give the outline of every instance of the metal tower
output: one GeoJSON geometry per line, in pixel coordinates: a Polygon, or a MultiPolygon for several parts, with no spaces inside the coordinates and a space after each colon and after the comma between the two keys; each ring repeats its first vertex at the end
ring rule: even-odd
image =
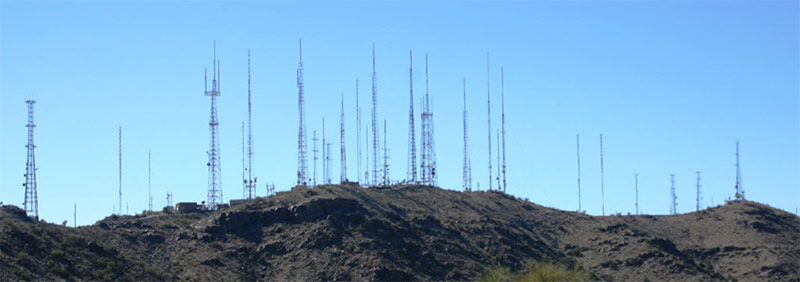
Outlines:
{"type": "Polygon", "coordinates": [[[248,116],[247,139],[247,165],[246,169],[247,173],[247,179],[246,186],[247,194],[247,199],[253,199],[256,197],[257,183],[257,177],[253,179],[253,174],[254,144],[253,138],[252,115],[251,90],[250,83],[251,85],[250,58],[250,51],[248,48],[248,116]]]}
{"type": "Polygon", "coordinates": [[[119,210],[119,214],[122,214],[121,210],[122,204],[121,206],[122,198],[122,147],[122,134],[121,125],[119,128],[119,146],[118,150],[119,158],[119,205],[120,209],[119,210]]]}
{"type": "Polygon", "coordinates": [[[409,59],[410,65],[409,70],[410,92],[409,115],[409,126],[408,147],[407,180],[410,183],[417,183],[416,151],[415,120],[414,112],[413,79],[413,58],[411,49],[409,52],[409,59]]]}
{"type": "Polygon", "coordinates": [[[603,136],[604,135],[600,134],[600,161],[601,181],[601,189],[602,213],[603,217],[605,215],[604,210],[604,170],[603,149],[603,136]]]}
{"type": "Polygon", "coordinates": [[[581,169],[580,160],[580,138],[579,134],[576,134],[577,157],[577,170],[578,176],[577,174],[578,195],[578,212],[582,212],[581,199],[581,176],[580,167],[581,169]]]}
{"type": "Polygon", "coordinates": [[[425,59],[426,80],[426,92],[422,102],[422,112],[421,116],[422,124],[422,160],[421,164],[422,172],[422,185],[428,185],[435,186],[437,178],[436,173],[436,169],[435,148],[433,132],[433,114],[431,110],[431,104],[429,92],[428,73],[428,57],[426,53],[425,59]]]}
{"type": "Polygon", "coordinates": [[[491,115],[490,92],[490,85],[489,58],[489,54],[487,51],[487,114],[488,136],[488,167],[489,177],[488,186],[489,184],[488,190],[491,191],[492,189],[492,160],[491,153],[492,149],[491,142],[491,115]]]}
{"type": "Polygon", "coordinates": [[[326,145],[325,149],[326,155],[325,161],[326,165],[326,170],[325,172],[327,176],[326,179],[326,184],[329,185],[333,183],[332,180],[332,167],[331,146],[332,144],[333,143],[329,142],[324,144],[326,145]]]}
{"type": "Polygon", "coordinates": [[[502,142],[502,190],[504,194],[506,191],[506,156],[505,135],[506,134],[505,127],[504,100],[504,71],[502,66],[501,69],[501,120],[502,142]]]}
{"type": "Polygon", "coordinates": [[[468,125],[466,105],[466,97],[465,82],[465,78],[462,78],[463,102],[463,150],[464,148],[463,157],[463,188],[465,192],[469,192],[472,190],[471,183],[471,174],[468,144],[468,125]]]}
{"type": "Polygon", "coordinates": [[[241,199],[247,199],[247,187],[248,182],[246,176],[246,161],[245,163],[246,157],[245,136],[245,129],[244,122],[241,123],[242,134],[241,138],[242,144],[242,175],[243,183],[242,181],[243,187],[242,185],[243,198],[241,199]]]}
{"type": "Polygon", "coordinates": [[[313,131],[314,134],[312,139],[313,143],[313,155],[314,153],[313,159],[314,163],[313,180],[312,179],[313,186],[317,186],[317,162],[318,158],[317,154],[319,151],[316,144],[319,139],[318,139],[316,134],[316,130],[313,131]]]}
{"type": "Polygon", "coordinates": [[[496,180],[498,184],[497,192],[498,191],[502,191],[501,188],[501,178],[500,151],[500,129],[497,129],[496,132],[497,144],[496,142],[497,152],[497,173],[496,180]]]}
{"type": "Polygon", "coordinates": [[[701,208],[702,202],[701,185],[700,180],[701,182],[701,171],[696,171],[696,211],[699,211],[701,208]]]}
{"type": "Polygon", "coordinates": [[[322,183],[325,184],[329,184],[328,181],[328,171],[327,167],[328,163],[327,158],[327,151],[326,151],[327,144],[325,138],[325,121],[323,116],[322,121],[322,156],[323,162],[322,166],[323,174],[323,179],[322,183]]]}
{"type": "Polygon", "coordinates": [[[371,185],[378,185],[378,171],[379,140],[377,120],[377,78],[375,68],[375,48],[373,43],[372,53],[373,57],[372,88],[372,101],[373,105],[372,112],[372,138],[373,136],[372,145],[373,160],[372,169],[372,178],[371,185]]]}
{"type": "Polygon", "coordinates": [[[635,212],[638,216],[639,212],[639,208],[638,193],[638,173],[635,173],[635,208],[636,210],[635,212]]]}
{"type": "Polygon", "coordinates": [[[369,173],[370,169],[369,154],[369,127],[365,125],[365,146],[366,164],[366,168],[364,171],[364,185],[368,187],[370,186],[370,177],[369,173]]]}
{"type": "Polygon", "coordinates": [[[344,184],[348,180],[346,170],[346,160],[345,125],[345,120],[344,107],[343,92],[341,95],[341,105],[340,128],[340,162],[341,160],[340,169],[340,183],[344,184]]]}
{"type": "Polygon", "coordinates": [[[216,58],[216,45],[214,41],[213,74],[211,91],[209,91],[207,85],[207,76],[205,80],[206,82],[204,96],[211,96],[211,115],[209,124],[210,128],[210,141],[208,155],[208,185],[207,200],[206,205],[210,210],[223,203],[221,171],[221,158],[220,145],[218,139],[218,129],[219,123],[217,119],[217,104],[216,99],[221,93],[221,72],[220,63],[216,58]]]}
{"type": "Polygon", "coordinates": [[[152,212],[153,210],[153,200],[151,190],[151,154],[149,150],[148,152],[148,210],[152,212]]]}
{"type": "Polygon", "coordinates": [[[736,188],[735,198],[738,202],[738,200],[745,200],[744,193],[742,186],[741,174],[739,158],[739,142],[737,139],[736,146],[736,181],[735,190],[736,188]]]}
{"type": "Polygon", "coordinates": [[[670,214],[675,215],[677,212],[676,208],[677,204],[677,197],[675,191],[675,189],[674,174],[670,174],[671,187],[670,189],[671,193],[671,197],[670,214]]]}
{"type": "Polygon", "coordinates": [[[299,46],[300,54],[297,72],[298,102],[299,121],[298,138],[298,162],[297,185],[306,185],[308,181],[307,172],[307,167],[306,146],[307,142],[306,137],[305,118],[304,95],[303,73],[302,50],[302,39],[300,39],[300,44],[299,46]]]}
{"type": "Polygon", "coordinates": [[[167,206],[169,207],[173,207],[172,193],[170,192],[166,193],[167,195],[167,206]]]}
{"type": "Polygon", "coordinates": [[[360,143],[361,137],[361,110],[359,104],[358,81],[356,78],[356,110],[357,130],[356,128],[357,134],[357,161],[356,180],[360,182],[361,176],[361,165],[362,155],[360,143]]]}
{"type": "Polygon", "coordinates": [[[38,211],[38,196],[36,172],[37,170],[35,159],[34,129],[36,126],[34,122],[34,108],[35,100],[26,100],[28,107],[28,122],[26,126],[27,128],[27,144],[26,146],[27,150],[26,173],[24,174],[25,182],[23,185],[25,188],[24,208],[28,216],[34,217],[38,221],[39,216],[38,211]]]}
{"type": "Polygon", "coordinates": [[[387,145],[387,141],[388,137],[387,132],[386,120],[384,118],[384,138],[383,136],[384,141],[383,156],[384,161],[383,168],[383,185],[386,186],[390,186],[389,167],[388,161],[390,152],[388,147],[387,145]]]}

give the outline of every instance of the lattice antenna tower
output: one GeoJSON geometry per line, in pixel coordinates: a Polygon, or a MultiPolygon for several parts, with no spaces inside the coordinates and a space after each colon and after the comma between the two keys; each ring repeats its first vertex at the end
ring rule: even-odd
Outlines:
{"type": "Polygon", "coordinates": [[[496,135],[497,159],[497,173],[496,180],[498,184],[498,188],[497,191],[504,191],[500,188],[502,188],[501,184],[501,166],[500,159],[501,161],[500,146],[500,129],[495,130],[497,131],[496,135]]]}
{"type": "Polygon", "coordinates": [[[702,203],[701,182],[701,171],[696,171],[696,211],[700,211],[702,203]]]}
{"type": "Polygon", "coordinates": [[[302,52],[302,39],[300,39],[299,50],[300,50],[299,55],[300,54],[297,72],[298,102],[299,121],[298,136],[298,162],[297,185],[304,185],[308,182],[307,171],[307,165],[306,146],[307,142],[306,137],[305,116],[304,97],[303,71],[302,52]]]}
{"type": "Polygon", "coordinates": [[[118,194],[119,198],[119,208],[120,206],[119,214],[122,214],[121,210],[122,204],[121,205],[122,199],[122,194],[123,196],[122,189],[122,134],[121,125],[119,128],[119,145],[118,149],[119,163],[119,190],[118,194]]]}
{"type": "Polygon", "coordinates": [[[738,200],[743,200],[745,199],[744,195],[744,191],[742,187],[741,173],[740,164],[739,157],[740,159],[739,148],[739,142],[737,139],[736,146],[736,184],[735,186],[736,190],[735,199],[738,200]]]}
{"type": "Polygon", "coordinates": [[[245,126],[243,121],[241,124],[242,136],[241,135],[242,146],[242,178],[243,180],[242,185],[243,199],[247,199],[247,189],[248,183],[246,175],[246,161],[245,163],[246,157],[245,136],[245,126]]]}
{"type": "Polygon", "coordinates": [[[249,199],[253,199],[256,197],[257,183],[257,177],[255,178],[253,177],[254,165],[253,166],[254,158],[254,146],[253,135],[252,114],[251,91],[251,79],[250,56],[250,51],[248,48],[248,116],[247,139],[247,178],[246,189],[248,194],[247,197],[249,199]]]}
{"type": "Polygon", "coordinates": [[[416,150],[415,122],[414,109],[413,80],[413,58],[411,49],[409,52],[409,72],[410,92],[409,115],[408,155],[407,172],[407,181],[410,183],[417,183],[416,150]]]}
{"type": "Polygon", "coordinates": [[[323,116],[322,121],[322,156],[323,162],[322,160],[323,179],[322,183],[325,184],[329,184],[328,181],[328,173],[327,164],[328,166],[327,158],[327,154],[326,147],[327,145],[325,137],[325,121],[323,116]]]}
{"type": "Polygon", "coordinates": [[[173,201],[172,194],[173,193],[169,192],[167,194],[167,206],[169,207],[173,207],[173,201]]]}
{"type": "Polygon", "coordinates": [[[430,96],[429,91],[428,68],[428,57],[426,53],[425,60],[425,79],[426,83],[425,87],[426,91],[422,101],[423,111],[421,115],[422,125],[422,160],[421,164],[422,172],[422,184],[434,186],[436,185],[435,167],[435,153],[433,139],[433,126],[430,96]]]}
{"type": "Polygon", "coordinates": [[[638,173],[635,173],[635,208],[636,210],[635,212],[638,216],[639,212],[639,208],[638,193],[638,173]]]}
{"type": "Polygon", "coordinates": [[[217,97],[221,95],[221,72],[220,63],[216,58],[216,45],[214,40],[213,72],[212,87],[209,92],[207,85],[207,76],[205,80],[206,82],[204,96],[211,96],[211,115],[209,124],[210,130],[210,141],[208,155],[208,183],[207,200],[206,204],[209,209],[213,209],[218,205],[223,203],[222,183],[221,174],[221,155],[218,132],[219,123],[217,117],[217,97]]]}
{"type": "Polygon", "coordinates": [[[601,200],[602,202],[601,209],[603,217],[605,215],[604,210],[604,174],[603,143],[603,136],[604,135],[600,134],[600,161],[601,181],[601,200]]]}
{"type": "Polygon", "coordinates": [[[388,147],[387,145],[387,141],[388,137],[387,132],[386,120],[384,118],[384,134],[383,141],[384,139],[383,157],[384,161],[383,168],[383,185],[385,186],[389,186],[390,184],[389,167],[388,161],[390,152],[388,147]]]}
{"type": "Polygon", "coordinates": [[[373,156],[372,171],[373,172],[371,185],[377,185],[378,181],[378,166],[379,144],[379,140],[377,120],[377,77],[375,67],[375,46],[373,42],[372,55],[372,63],[373,68],[372,77],[372,118],[372,150],[373,156]]]}
{"type": "Polygon", "coordinates": [[[37,179],[36,175],[38,169],[36,165],[35,154],[34,130],[36,126],[34,122],[34,108],[35,100],[26,100],[28,117],[27,130],[27,158],[26,165],[25,182],[23,185],[25,188],[24,208],[28,216],[34,217],[38,221],[39,216],[38,211],[38,200],[37,179]]]}
{"type": "Polygon", "coordinates": [[[365,125],[365,147],[366,163],[366,167],[364,171],[364,175],[365,179],[364,180],[365,186],[370,186],[370,178],[369,171],[370,173],[369,148],[369,126],[365,125]]]}
{"type": "Polygon", "coordinates": [[[501,69],[501,121],[502,143],[502,190],[505,194],[507,188],[506,175],[506,158],[505,133],[506,135],[505,126],[504,101],[504,71],[502,66],[501,69]]]}
{"type": "Polygon", "coordinates": [[[343,99],[343,92],[341,95],[341,105],[340,128],[340,162],[341,160],[340,169],[340,183],[344,184],[347,180],[347,176],[346,169],[347,171],[346,162],[345,127],[344,100],[343,99]]]}
{"type": "Polygon", "coordinates": [[[491,113],[490,90],[490,83],[489,60],[489,54],[487,51],[487,123],[488,135],[487,133],[488,139],[488,174],[489,172],[488,185],[489,185],[488,190],[491,191],[492,189],[492,159],[491,155],[492,150],[491,141],[491,113]]]}
{"type": "Polygon", "coordinates": [[[329,142],[325,144],[326,146],[325,151],[326,149],[326,160],[325,158],[326,166],[326,175],[327,173],[326,184],[329,184],[328,185],[332,184],[332,167],[331,146],[332,144],[333,143],[329,142]]]}
{"type": "Polygon", "coordinates": [[[578,198],[578,212],[582,212],[581,199],[581,178],[580,151],[580,138],[579,134],[576,134],[576,138],[577,158],[577,176],[578,198]]]}
{"type": "Polygon", "coordinates": [[[671,194],[671,198],[670,213],[673,215],[677,214],[677,198],[675,190],[675,187],[674,174],[670,174],[671,187],[670,190],[671,194]]]}
{"type": "Polygon", "coordinates": [[[464,150],[463,155],[463,188],[465,192],[469,192],[472,190],[471,183],[471,174],[468,143],[468,123],[466,105],[466,97],[465,78],[462,78],[463,102],[463,145],[464,150]]]}
{"type": "Polygon", "coordinates": [[[151,175],[151,153],[152,152],[148,151],[148,210],[152,212],[153,210],[153,200],[152,196],[151,175]]]}
{"type": "Polygon", "coordinates": [[[314,163],[313,180],[312,182],[314,187],[317,185],[317,162],[318,158],[317,154],[319,151],[317,148],[317,143],[318,139],[316,134],[316,130],[314,130],[313,133],[314,134],[312,139],[313,143],[313,161],[314,163]]]}
{"type": "Polygon", "coordinates": [[[356,130],[357,134],[357,161],[356,180],[360,182],[361,176],[361,169],[362,153],[360,144],[361,140],[361,110],[359,104],[358,81],[356,78],[356,92],[355,90],[356,96],[356,118],[357,126],[356,130]]]}

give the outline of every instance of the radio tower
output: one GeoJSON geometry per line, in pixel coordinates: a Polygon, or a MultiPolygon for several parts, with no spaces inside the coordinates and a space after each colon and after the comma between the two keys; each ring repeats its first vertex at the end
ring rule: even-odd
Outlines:
{"type": "Polygon", "coordinates": [[[119,128],[119,146],[118,150],[119,160],[119,205],[120,209],[119,210],[119,214],[122,214],[121,210],[122,194],[122,136],[121,125],[119,128]]]}
{"type": "Polygon", "coordinates": [[[466,104],[466,99],[465,80],[466,79],[462,78],[463,102],[463,139],[464,144],[463,146],[464,150],[463,163],[463,187],[465,192],[471,192],[471,172],[468,145],[468,126],[466,104]]]}
{"type": "Polygon", "coordinates": [[[222,184],[221,178],[220,147],[218,139],[218,128],[219,124],[217,118],[217,107],[216,98],[220,96],[221,82],[221,74],[220,63],[216,58],[216,45],[214,41],[213,73],[212,84],[212,89],[209,91],[207,87],[207,77],[204,95],[211,97],[211,116],[209,124],[210,128],[210,147],[208,153],[209,160],[207,164],[208,168],[208,191],[207,196],[208,198],[206,203],[208,208],[212,209],[218,205],[223,203],[222,184]]]}
{"type": "Polygon", "coordinates": [[[252,120],[252,114],[251,91],[250,86],[251,82],[250,63],[250,51],[248,48],[248,108],[247,151],[247,181],[246,186],[248,194],[246,199],[254,199],[256,196],[257,180],[257,176],[254,180],[253,175],[253,166],[254,152],[252,120]]]}
{"type": "Polygon", "coordinates": [[[428,58],[426,53],[425,62],[426,68],[426,92],[423,101],[423,111],[421,115],[422,123],[422,185],[428,185],[435,186],[437,177],[436,174],[436,166],[435,151],[433,131],[433,123],[429,91],[428,86],[428,58]]]}
{"type": "Polygon", "coordinates": [[[639,212],[639,208],[638,195],[638,173],[635,173],[635,203],[636,213],[638,216],[639,212]]]}
{"type": "Polygon", "coordinates": [[[377,78],[375,68],[375,48],[373,43],[372,53],[373,57],[372,88],[372,101],[373,105],[372,112],[372,133],[373,138],[372,143],[373,162],[372,166],[373,170],[372,180],[371,185],[377,185],[378,181],[378,169],[379,141],[377,119],[377,78]]]}
{"type": "Polygon", "coordinates": [[[327,176],[326,179],[326,184],[328,185],[332,184],[332,172],[331,174],[332,168],[331,147],[332,144],[333,143],[329,142],[325,144],[326,146],[325,150],[326,154],[325,162],[326,164],[326,171],[325,171],[327,176]]]}
{"type": "Polygon", "coordinates": [[[736,146],[736,186],[735,184],[736,191],[735,198],[737,201],[744,200],[744,192],[742,186],[741,174],[739,158],[739,142],[737,139],[736,146]]]}
{"type": "Polygon", "coordinates": [[[303,71],[302,52],[302,39],[300,39],[300,44],[299,46],[300,54],[297,72],[298,102],[299,119],[298,140],[298,162],[297,185],[305,185],[308,180],[307,174],[306,139],[305,117],[304,98],[303,71]]]}
{"type": "Polygon", "coordinates": [[[576,134],[577,155],[577,169],[578,175],[577,179],[578,191],[578,202],[579,206],[578,208],[578,212],[582,212],[581,201],[581,187],[580,158],[580,139],[579,134],[576,134]]]}
{"type": "Polygon", "coordinates": [[[503,193],[507,192],[506,191],[506,158],[505,135],[506,131],[505,130],[505,126],[504,103],[504,71],[502,66],[501,68],[501,121],[502,143],[502,183],[503,187],[502,188],[503,193]]]}
{"type": "Polygon", "coordinates": [[[37,169],[35,161],[35,155],[34,130],[35,126],[34,119],[34,106],[35,100],[26,100],[28,107],[28,123],[26,126],[28,130],[28,138],[26,147],[27,149],[27,155],[25,179],[25,183],[23,185],[25,188],[25,193],[24,208],[28,215],[33,217],[38,221],[39,216],[38,213],[38,197],[36,173],[37,169]]]}
{"type": "Polygon", "coordinates": [[[314,135],[312,139],[313,143],[313,152],[314,156],[313,157],[314,165],[313,186],[317,186],[317,162],[318,158],[317,154],[319,151],[317,148],[317,141],[319,140],[316,135],[316,130],[314,130],[314,135]]]}
{"type": "Polygon", "coordinates": [[[603,217],[605,215],[604,210],[604,169],[603,164],[604,166],[603,157],[603,136],[604,135],[600,134],[600,160],[601,180],[601,189],[602,213],[603,217]]]}
{"type": "Polygon", "coordinates": [[[677,197],[675,191],[675,189],[674,174],[670,174],[671,182],[671,200],[670,213],[674,216],[677,212],[676,208],[677,204],[677,197]]]}
{"type": "Polygon", "coordinates": [[[344,107],[343,92],[341,95],[341,113],[340,122],[341,120],[340,127],[340,158],[341,162],[340,169],[340,183],[344,184],[347,181],[346,164],[345,127],[345,120],[344,107]]]}
{"type": "Polygon", "coordinates": [[[701,188],[701,182],[700,184],[701,178],[701,171],[696,171],[697,178],[696,179],[696,211],[700,211],[702,203],[701,188]]]}
{"type": "Polygon", "coordinates": [[[371,185],[370,182],[370,177],[369,173],[370,169],[369,160],[369,127],[365,125],[365,146],[366,164],[366,168],[364,171],[364,175],[365,179],[364,180],[365,186],[369,187],[371,185]]]}
{"type": "Polygon", "coordinates": [[[497,147],[497,174],[496,179],[498,183],[498,186],[497,191],[502,191],[501,188],[501,171],[500,158],[501,160],[500,151],[500,129],[496,129],[497,147]]]}
{"type": "Polygon", "coordinates": [[[384,161],[383,168],[383,185],[386,186],[390,186],[389,167],[388,161],[390,152],[387,143],[388,136],[387,133],[386,121],[384,118],[384,138],[383,136],[384,141],[383,156],[384,161]]]}
{"type": "Polygon", "coordinates": [[[243,183],[242,181],[243,187],[243,198],[241,199],[247,199],[247,187],[248,182],[246,176],[246,170],[247,172],[245,159],[246,157],[245,136],[245,129],[244,122],[241,123],[242,135],[242,139],[241,137],[242,143],[242,173],[243,183]]]}
{"type": "Polygon", "coordinates": [[[487,51],[487,106],[488,142],[488,173],[489,171],[488,191],[492,191],[492,160],[491,153],[492,149],[491,142],[491,117],[490,94],[490,90],[489,85],[490,87],[489,70],[489,54],[487,51]]]}
{"type": "Polygon", "coordinates": [[[153,200],[151,192],[151,154],[149,150],[148,152],[148,210],[152,212],[153,210],[153,200]]]}
{"type": "Polygon", "coordinates": [[[361,137],[361,112],[359,104],[358,81],[356,78],[356,104],[357,134],[357,163],[356,180],[360,182],[361,166],[362,155],[360,143],[361,137]]]}
{"type": "Polygon", "coordinates": [[[323,184],[329,184],[328,181],[328,173],[327,164],[328,166],[326,148],[327,144],[325,138],[325,127],[324,116],[322,119],[322,151],[323,165],[322,163],[323,169],[322,167],[323,173],[323,184]]]}
{"type": "Polygon", "coordinates": [[[407,179],[410,183],[417,183],[416,153],[415,128],[414,106],[413,99],[414,101],[413,90],[413,59],[412,52],[410,49],[409,54],[409,58],[410,66],[409,70],[410,92],[409,117],[409,128],[408,151],[407,179]]]}

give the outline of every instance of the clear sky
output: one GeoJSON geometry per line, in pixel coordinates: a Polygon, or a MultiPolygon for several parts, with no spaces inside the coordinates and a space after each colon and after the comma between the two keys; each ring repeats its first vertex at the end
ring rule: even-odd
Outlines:
{"type": "MultiPolygon", "coordinates": [[[[486,53],[490,53],[490,87],[492,102],[492,133],[500,126],[500,68],[504,66],[508,193],[563,210],[577,210],[576,134],[580,133],[583,208],[590,214],[601,214],[599,133],[604,135],[606,214],[634,212],[634,173],[639,173],[639,200],[642,213],[669,213],[669,175],[675,173],[680,214],[695,210],[695,171],[702,171],[704,206],[720,204],[735,193],[735,141],[740,140],[743,185],[747,198],[793,212],[800,204],[800,131],[799,12],[798,1],[753,1],[585,2],[581,1],[441,2],[266,2],[136,1],[122,3],[98,1],[61,2],[0,1],[0,202],[22,206],[26,151],[26,99],[36,99],[36,134],[40,214],[48,222],[72,221],[73,203],[78,205],[78,224],[90,224],[111,213],[118,200],[118,126],[123,126],[123,200],[134,214],[147,208],[147,153],[152,152],[152,188],[155,207],[166,205],[166,192],[172,192],[176,201],[206,201],[209,99],[203,96],[203,70],[211,67],[213,39],[222,65],[222,96],[218,98],[224,201],[241,197],[241,122],[246,120],[247,50],[252,52],[252,94],[258,195],[265,195],[264,183],[275,183],[278,191],[289,190],[297,178],[297,87],[298,38],[303,38],[309,146],[314,129],[321,136],[321,118],[326,117],[327,137],[337,149],[340,95],[345,94],[348,176],[356,178],[355,81],[360,80],[360,103],[368,125],[372,42],[376,47],[379,117],[387,119],[392,180],[406,175],[408,119],[408,52],[413,49],[415,97],[424,93],[424,55],[428,54],[440,187],[462,190],[462,77],[466,82],[474,186],[487,187],[487,98],[486,53]]],[[[339,150],[333,154],[333,177],[339,179],[339,150]]],[[[420,127],[418,103],[416,129],[419,138],[420,127]]]]}

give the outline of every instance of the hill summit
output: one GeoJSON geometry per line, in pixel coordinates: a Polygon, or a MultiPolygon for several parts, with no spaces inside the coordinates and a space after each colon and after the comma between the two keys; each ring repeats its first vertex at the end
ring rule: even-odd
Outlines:
{"type": "Polygon", "coordinates": [[[378,189],[366,189],[351,185],[331,185],[312,188],[297,187],[268,198],[259,198],[220,210],[183,213],[172,210],[129,216],[110,216],[90,226],[72,228],[30,220],[21,209],[11,206],[0,207],[0,276],[5,280],[27,279],[118,280],[476,280],[491,267],[502,266],[521,272],[530,262],[545,261],[584,271],[599,280],[695,280],[728,279],[755,280],[800,280],[800,217],[754,202],[737,202],[692,213],[670,216],[635,215],[595,216],[546,208],[506,194],[487,192],[459,192],[432,187],[407,185],[378,189]]]}

